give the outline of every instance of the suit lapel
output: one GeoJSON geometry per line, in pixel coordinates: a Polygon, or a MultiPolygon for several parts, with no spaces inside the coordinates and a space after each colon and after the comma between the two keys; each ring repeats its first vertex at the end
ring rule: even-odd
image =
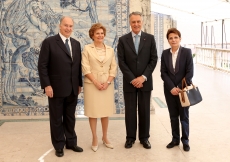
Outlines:
{"type": "MultiPolygon", "coordinates": [[[[139,54],[145,43],[146,39],[146,34],[143,32],[141,32],[140,42],[138,50],[138,54],[139,54]]],[[[129,35],[128,33],[127,41],[130,47],[133,51],[134,52],[136,53],[135,46],[134,45],[133,38],[131,33],[131,31],[129,35]]]]}
{"type": "Polygon", "coordinates": [[[98,56],[96,48],[94,44],[92,44],[94,43],[90,44],[91,49],[90,52],[91,50],[90,55],[96,59],[100,62],[99,56],[98,56]]]}
{"type": "Polygon", "coordinates": [[[182,47],[179,48],[179,49],[177,58],[175,68],[175,75],[179,70],[179,66],[180,58],[182,50],[182,47]]]}
{"type": "Polygon", "coordinates": [[[146,34],[143,32],[141,32],[140,45],[139,44],[138,54],[139,54],[145,43],[146,39],[146,34]]]}
{"type": "Polygon", "coordinates": [[[130,47],[133,51],[135,54],[136,52],[133,40],[131,32],[127,35],[127,42],[130,47]]]}
{"type": "MultiPolygon", "coordinates": [[[[57,35],[56,36],[56,41],[57,43],[64,52],[70,57],[71,57],[71,56],[68,51],[66,47],[59,34],[57,35]]],[[[72,42],[71,41],[71,43],[72,43],[72,42]]],[[[72,47],[73,47],[73,46],[72,45],[72,47]]]]}
{"type": "Polygon", "coordinates": [[[70,39],[72,51],[72,60],[75,60],[73,59],[77,56],[75,56],[76,52],[76,47],[78,46],[74,45],[74,42],[71,37],[70,39]]]}
{"type": "Polygon", "coordinates": [[[97,53],[97,52],[96,48],[94,44],[89,45],[91,46],[91,50],[90,55],[92,56],[99,61],[99,62],[104,64],[110,57],[111,53],[110,50],[111,48],[109,46],[105,45],[105,49],[106,53],[104,60],[101,62],[97,53]]]}

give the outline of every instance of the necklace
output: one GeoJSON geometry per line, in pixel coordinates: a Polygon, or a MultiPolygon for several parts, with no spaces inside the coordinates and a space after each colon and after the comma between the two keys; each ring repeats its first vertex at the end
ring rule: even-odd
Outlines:
{"type": "Polygon", "coordinates": [[[105,45],[104,44],[96,45],[94,42],[95,47],[98,48],[105,49],[105,45]]]}

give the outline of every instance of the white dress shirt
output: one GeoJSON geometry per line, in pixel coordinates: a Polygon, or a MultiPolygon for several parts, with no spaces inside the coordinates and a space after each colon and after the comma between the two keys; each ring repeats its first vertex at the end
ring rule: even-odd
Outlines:
{"type": "MultiPolygon", "coordinates": [[[[173,69],[175,73],[176,62],[179,50],[180,46],[175,52],[174,54],[172,51],[172,49],[170,49],[170,51],[172,55],[172,59],[173,69]]],[[[175,87],[173,89],[172,88],[170,92],[172,92],[172,91],[175,87]]]]}
{"type": "Polygon", "coordinates": [[[174,54],[172,51],[172,49],[170,49],[171,55],[172,53],[172,61],[174,72],[175,70],[176,62],[179,50],[179,47],[175,52],[174,54]]]}
{"type": "Polygon", "coordinates": [[[70,40],[70,36],[69,38],[67,38],[60,33],[59,34],[61,38],[65,45],[66,39],[68,39],[68,43],[70,50],[70,54],[72,58],[72,49],[70,40]]]}

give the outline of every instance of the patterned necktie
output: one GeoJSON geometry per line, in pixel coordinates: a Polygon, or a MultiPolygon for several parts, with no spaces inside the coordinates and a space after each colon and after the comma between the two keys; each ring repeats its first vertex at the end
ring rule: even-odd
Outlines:
{"type": "Polygon", "coordinates": [[[138,54],[139,45],[140,39],[139,40],[139,35],[135,35],[134,38],[135,36],[135,42],[134,42],[136,53],[138,54]]]}
{"type": "Polygon", "coordinates": [[[68,43],[68,39],[66,39],[65,44],[66,47],[70,55],[71,55],[70,50],[69,44],[68,43]]]}

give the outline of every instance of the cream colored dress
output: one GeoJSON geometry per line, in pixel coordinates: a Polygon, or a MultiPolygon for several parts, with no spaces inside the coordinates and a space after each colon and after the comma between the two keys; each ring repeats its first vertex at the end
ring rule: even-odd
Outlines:
{"type": "MultiPolygon", "coordinates": [[[[117,64],[116,62],[113,48],[109,47],[110,46],[105,46],[105,49],[96,48],[93,43],[85,46],[83,51],[82,54],[82,71],[84,75],[91,73],[93,74],[94,78],[98,80],[99,82],[103,83],[107,82],[109,76],[111,76],[115,77],[117,73],[117,64]]],[[[114,91],[114,84],[113,82],[109,85],[107,89],[102,91],[98,90],[92,82],[86,77],[84,77],[84,110],[85,116],[91,117],[94,118],[106,117],[110,116],[115,112],[114,91]]]]}

